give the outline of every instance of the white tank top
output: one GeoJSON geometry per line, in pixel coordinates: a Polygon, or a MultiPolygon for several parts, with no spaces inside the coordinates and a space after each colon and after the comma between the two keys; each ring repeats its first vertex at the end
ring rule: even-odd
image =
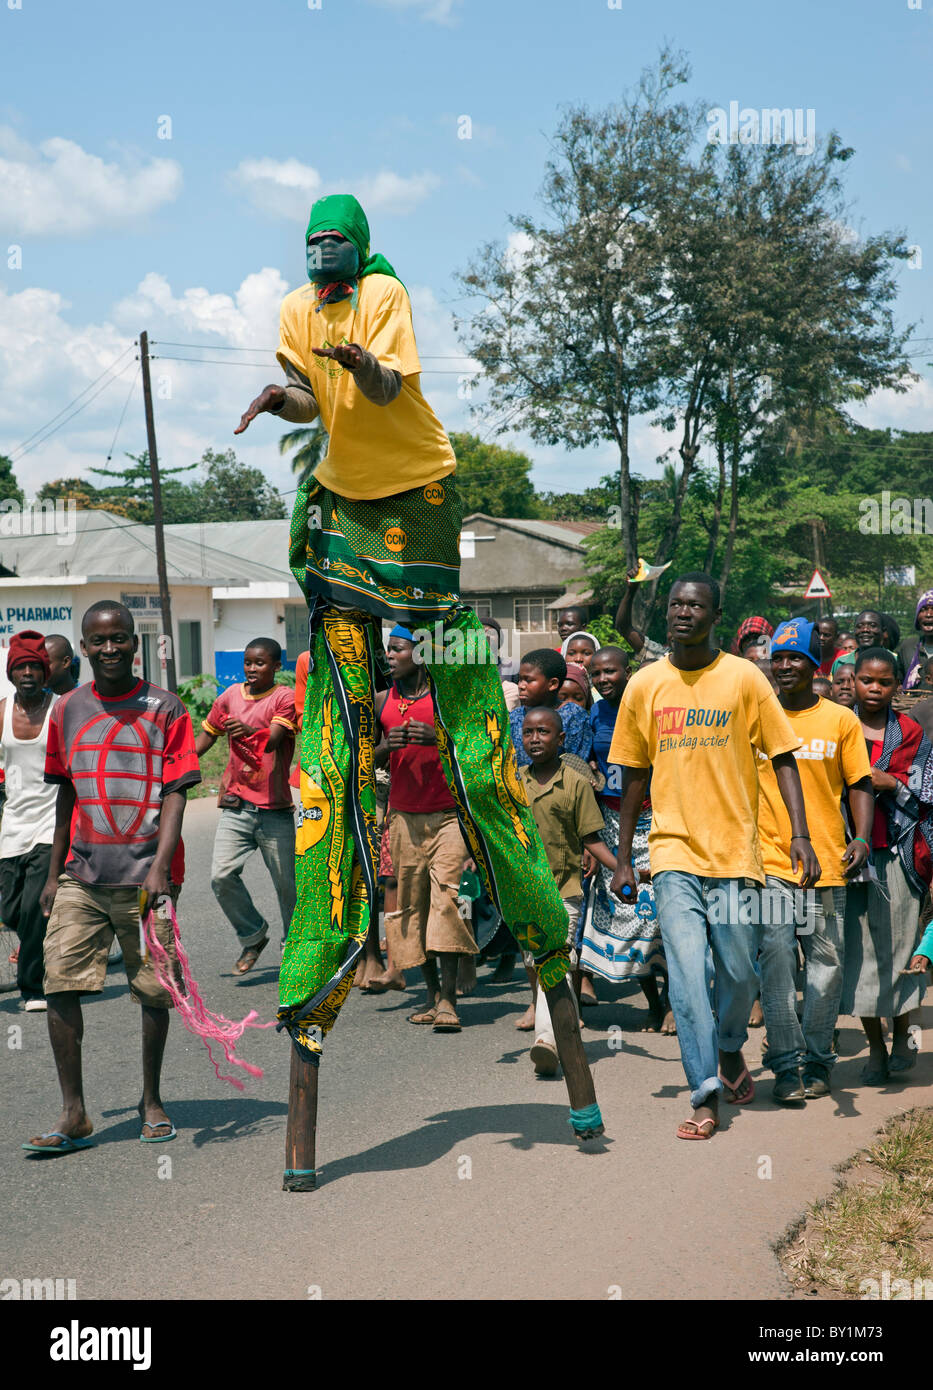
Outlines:
{"type": "Polygon", "coordinates": [[[2,748],[6,795],[0,827],[0,859],[27,854],[38,844],[52,844],[54,832],[57,785],[44,783],[45,761],[51,711],[58,697],[53,695],[39,735],[32,739],[18,739],[13,732],[12,720],[14,697],[12,693],[6,698],[0,744],[2,748]]]}

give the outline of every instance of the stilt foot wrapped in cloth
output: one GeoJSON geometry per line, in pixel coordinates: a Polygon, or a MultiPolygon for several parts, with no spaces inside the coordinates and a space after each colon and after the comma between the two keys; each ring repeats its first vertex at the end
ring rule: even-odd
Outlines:
{"type": "Polygon", "coordinates": [[[283,1191],[296,1191],[301,1192],[313,1190],[316,1184],[315,1158],[318,1087],[318,1059],[309,1062],[296,1051],[292,1051],[289,1096],[289,1106],[286,1139],[286,1166],[283,1178],[283,1191]]]}

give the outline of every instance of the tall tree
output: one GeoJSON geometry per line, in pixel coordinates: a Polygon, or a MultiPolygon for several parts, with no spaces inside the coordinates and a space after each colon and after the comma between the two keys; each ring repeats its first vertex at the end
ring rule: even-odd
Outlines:
{"type": "Polygon", "coordinates": [[[8,456],[0,454],[0,501],[14,500],[22,507],[25,500],[24,494],[15,477],[12,461],[8,456]]]}
{"type": "Polygon", "coordinates": [[[261,470],[247,466],[238,459],[231,447],[222,453],[207,448],[202,456],[200,464],[204,474],[203,481],[196,485],[200,515],[190,520],[217,521],[268,519],[281,519],[287,515],[284,502],[277,489],[267,481],[261,470]]]}
{"type": "Polygon", "coordinates": [[[657,406],[672,307],[666,281],[669,230],[687,216],[698,175],[690,151],[700,113],[670,99],[690,71],[682,57],[664,49],[654,70],[646,71],[636,92],[619,106],[593,112],[582,106],[568,109],[557,128],[541,194],[544,219],[525,214],[511,219],[516,234],[509,247],[489,243],[458,279],[463,291],[483,301],[478,312],[456,323],[462,341],[482,367],[489,387],[488,413],[503,412],[511,425],[522,425],[536,441],[575,449],[608,439],[618,449],[621,540],[628,564],[634,564],[639,549],[629,448],[630,418],[657,406]]]}
{"type": "MultiPolygon", "coordinates": [[[[91,465],[90,472],[116,481],[99,488],[100,505],[141,523],[151,524],[154,516],[151,477],[148,450],[136,455],[125,453],[130,465],[120,470],[91,465]]],[[[173,475],[192,471],[198,464],[167,468],[159,465],[164,522],[169,523],[197,519],[190,516],[191,501],[189,488],[179,483],[173,475]]]]}
{"type": "Polygon", "coordinates": [[[534,486],[529,476],[533,461],[526,454],[488,443],[471,433],[453,433],[449,436],[457,459],[456,484],[462,500],[464,513],[481,512],[494,517],[532,518],[540,515],[534,486]]]}

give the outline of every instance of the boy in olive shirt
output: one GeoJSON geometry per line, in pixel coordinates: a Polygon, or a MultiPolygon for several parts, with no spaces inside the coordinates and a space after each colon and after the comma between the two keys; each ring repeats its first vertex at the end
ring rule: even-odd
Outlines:
{"type": "MultiPolygon", "coordinates": [[[[581,860],[584,847],[610,870],[615,870],[615,859],[599,835],[605,823],[589,781],[560,759],[565,736],[559,711],[548,706],[536,706],[526,709],[522,732],[523,747],[531,763],[519,771],[549,864],[569,917],[568,941],[572,939],[582,902],[581,860]]],[[[558,1058],[545,992],[537,987],[532,963],[529,975],[535,994],[535,1043],[529,1053],[537,1074],[551,1076],[557,1072],[558,1058]]]]}
{"type": "Polygon", "coordinates": [[[830,1094],[830,1077],[835,1058],[832,1043],[843,985],[842,967],[847,876],[858,872],[868,859],[874,809],[870,764],[860,722],[851,710],[820,697],[813,691],[820,658],[819,632],[810,621],[795,619],[779,624],[772,638],[772,664],[780,705],[802,743],[794,754],[801,782],[810,835],[822,872],[816,886],[804,892],[794,880],[790,854],[791,825],[770,761],[759,754],[760,799],[758,828],[766,885],[762,891],[759,933],[762,1006],[768,1038],[767,1063],[776,1075],[771,1097],[780,1104],[797,1104],[830,1094]],[[796,1014],[795,927],[800,939],[806,963],[802,1024],[796,1014]],[[856,833],[849,844],[840,803],[846,790],[856,833]]]}

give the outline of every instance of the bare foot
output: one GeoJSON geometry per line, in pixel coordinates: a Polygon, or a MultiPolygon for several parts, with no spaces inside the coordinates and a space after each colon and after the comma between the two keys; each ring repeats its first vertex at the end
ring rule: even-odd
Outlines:
{"type": "Polygon", "coordinates": [[[474,957],[465,954],[460,956],[458,964],[457,985],[457,996],[467,996],[473,994],[477,983],[476,966],[474,957]]]}
{"type": "Polygon", "coordinates": [[[394,968],[368,977],[366,986],[367,992],[378,994],[391,990],[401,991],[406,989],[406,982],[404,973],[394,968]]]}
{"type": "Polygon", "coordinates": [[[507,983],[511,981],[514,972],[516,957],[512,954],[500,956],[498,964],[491,978],[493,983],[507,983]]]}
{"type": "Polygon", "coordinates": [[[663,1019],[660,1030],[662,1035],[676,1036],[677,1032],[676,1024],[672,1010],[668,1009],[663,1019]]]}
{"type": "Polygon", "coordinates": [[[598,1000],[593,982],[587,975],[583,975],[581,979],[580,996],[579,1002],[582,1007],[591,1007],[598,1004],[598,1000]]]}
{"type": "Polygon", "coordinates": [[[663,1019],[662,1011],[660,1000],[656,999],[648,1003],[648,1022],[642,1025],[641,1031],[656,1033],[660,1031],[663,1019]]]}
{"type": "Polygon", "coordinates": [[[752,1006],[747,1026],[757,1028],[764,1026],[764,1017],[761,1005],[760,999],[756,999],[752,1006]]]}
{"type": "Polygon", "coordinates": [[[515,1023],[516,1029],[523,1031],[532,1031],[535,1026],[535,1010],[533,1005],[529,1005],[525,1011],[515,1023]]]}
{"type": "Polygon", "coordinates": [[[364,989],[368,988],[370,980],[373,976],[382,972],[383,966],[380,958],[364,955],[357,965],[353,987],[364,989]]]}
{"type": "Polygon", "coordinates": [[[73,1110],[65,1109],[48,1137],[41,1135],[32,1137],[29,1142],[39,1147],[54,1149],[62,1147],[61,1140],[55,1137],[56,1133],[66,1135],[74,1139],[89,1137],[93,1132],[93,1125],[83,1107],[73,1110]]]}
{"type": "Polygon", "coordinates": [[[746,1104],[754,1097],[754,1083],[748,1072],[741,1050],[734,1052],[726,1052],[720,1049],[719,1054],[719,1067],[721,1076],[728,1087],[730,1101],[735,1104],[746,1104]]]}

